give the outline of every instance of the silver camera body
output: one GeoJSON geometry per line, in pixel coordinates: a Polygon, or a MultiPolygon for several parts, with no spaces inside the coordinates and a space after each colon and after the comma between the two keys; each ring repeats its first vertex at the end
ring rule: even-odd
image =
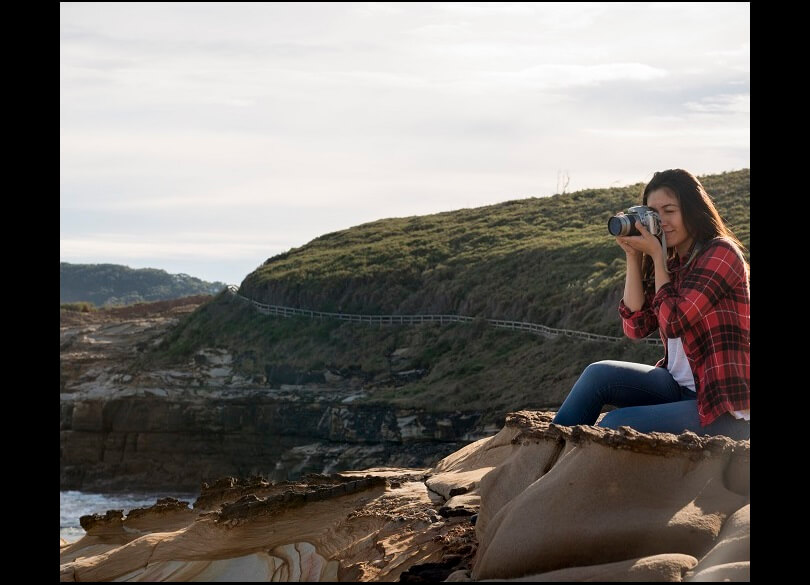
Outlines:
{"type": "Polygon", "coordinates": [[[636,236],[641,234],[635,227],[635,221],[638,220],[653,235],[658,236],[662,234],[659,215],[652,208],[642,205],[629,207],[626,213],[621,213],[608,219],[608,230],[611,235],[616,236],[636,236]]]}

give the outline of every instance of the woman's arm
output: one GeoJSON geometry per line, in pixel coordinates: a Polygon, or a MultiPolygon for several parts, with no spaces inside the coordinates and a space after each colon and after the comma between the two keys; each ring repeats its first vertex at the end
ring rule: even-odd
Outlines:
{"type": "Polygon", "coordinates": [[[635,312],[641,310],[645,301],[642,283],[642,276],[641,272],[642,260],[641,254],[633,254],[627,253],[626,262],[626,275],[623,300],[625,304],[631,311],[635,312]]]}
{"type": "Polygon", "coordinates": [[[624,296],[619,306],[619,311],[622,321],[624,334],[630,339],[641,339],[653,332],[658,326],[657,318],[652,310],[649,301],[645,309],[645,294],[643,289],[641,268],[643,255],[622,241],[617,237],[617,243],[626,251],[626,274],[624,296]]]}

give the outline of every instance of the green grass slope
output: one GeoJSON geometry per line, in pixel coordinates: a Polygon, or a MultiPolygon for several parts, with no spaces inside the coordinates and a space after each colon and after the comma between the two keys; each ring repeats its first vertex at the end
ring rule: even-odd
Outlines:
{"type": "MultiPolygon", "coordinates": [[[[584,330],[605,335],[622,335],[615,308],[621,295],[625,270],[624,254],[606,231],[608,217],[641,201],[642,184],[623,188],[586,190],[551,197],[516,200],[490,206],[415,217],[384,219],[321,236],[305,245],[273,257],[242,281],[241,294],[265,303],[327,311],[375,314],[445,313],[542,323],[554,327],[584,330]]],[[[724,218],[748,248],[750,213],[750,178],[748,169],[701,178],[724,218]]]]}

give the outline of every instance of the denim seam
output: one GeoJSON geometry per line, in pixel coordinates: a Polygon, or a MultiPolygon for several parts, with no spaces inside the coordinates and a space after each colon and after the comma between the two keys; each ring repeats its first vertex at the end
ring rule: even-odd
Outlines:
{"type": "MultiPolygon", "coordinates": [[[[623,387],[626,388],[630,388],[635,391],[643,392],[649,396],[655,396],[656,398],[660,398],[660,396],[654,393],[649,391],[646,387],[635,387],[631,385],[627,384],[612,384],[604,387],[607,389],[619,388],[623,387]]],[[[674,401],[670,400],[665,400],[659,404],[665,404],[682,401],[679,399],[674,401]]],[[[627,407],[619,407],[622,408],[629,408],[627,407]]],[[[637,405],[640,406],[645,406],[643,405],[637,405]]]]}

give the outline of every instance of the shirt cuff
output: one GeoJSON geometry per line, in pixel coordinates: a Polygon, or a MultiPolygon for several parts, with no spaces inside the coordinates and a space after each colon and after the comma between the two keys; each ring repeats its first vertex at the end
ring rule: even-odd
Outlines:
{"type": "Polygon", "coordinates": [[[644,308],[638,311],[633,311],[628,308],[622,299],[620,302],[618,309],[620,316],[625,319],[629,319],[638,314],[644,311],[644,308]]]}

